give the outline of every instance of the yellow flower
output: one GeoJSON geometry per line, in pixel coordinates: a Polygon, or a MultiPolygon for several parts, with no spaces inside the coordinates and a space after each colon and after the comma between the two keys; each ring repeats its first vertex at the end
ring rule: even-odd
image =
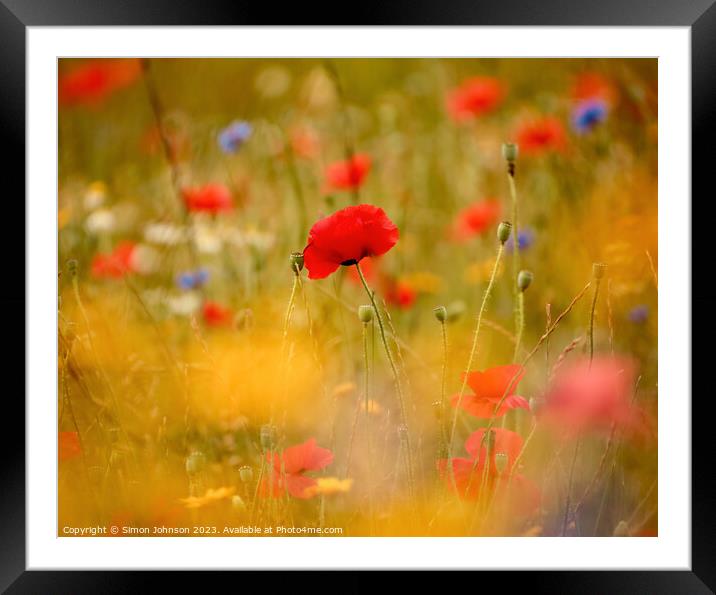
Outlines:
{"type": "Polygon", "coordinates": [[[192,509],[201,508],[229,498],[234,495],[236,489],[233,487],[222,487],[215,489],[208,489],[206,493],[202,496],[192,496],[180,499],[186,508],[192,509]]]}
{"type": "Polygon", "coordinates": [[[348,478],[344,479],[340,479],[335,477],[323,477],[317,479],[317,483],[305,490],[304,494],[309,497],[312,497],[316,495],[332,495],[349,492],[353,483],[353,479],[348,478]]]}

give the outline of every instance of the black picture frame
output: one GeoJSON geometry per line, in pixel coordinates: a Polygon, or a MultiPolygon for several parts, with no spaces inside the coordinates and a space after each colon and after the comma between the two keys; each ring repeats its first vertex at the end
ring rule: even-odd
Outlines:
{"type": "MultiPolygon", "coordinates": [[[[420,0],[412,2],[362,2],[349,8],[355,23],[379,25],[580,26],[691,26],[692,122],[692,194],[704,193],[703,202],[714,199],[705,192],[713,165],[716,106],[716,0],[601,0],[597,2],[567,2],[563,0],[514,0],[510,2],[463,0],[439,3],[420,0]]],[[[21,200],[25,189],[25,87],[26,28],[33,26],[158,25],[264,25],[269,18],[316,24],[337,24],[345,8],[345,3],[292,4],[276,8],[243,2],[154,0],[0,0],[0,67],[1,75],[0,118],[6,152],[3,180],[5,215],[15,222],[26,219],[21,200]]],[[[560,571],[498,573],[501,588],[511,583],[529,585],[530,592],[625,593],[711,593],[716,589],[715,480],[709,424],[710,393],[693,391],[692,410],[692,571],[560,571]]],[[[24,405],[19,388],[3,395],[5,428],[1,433],[2,477],[0,504],[0,589],[13,593],[141,592],[167,588],[167,581],[177,580],[177,573],[48,571],[25,571],[25,474],[24,405]]],[[[701,337],[713,336],[716,293],[709,289],[710,251],[709,217],[692,215],[692,316],[701,337]]],[[[15,313],[25,306],[25,267],[18,255],[25,228],[14,224],[13,229],[0,235],[6,284],[0,295],[1,312],[15,313]]],[[[15,344],[6,350],[6,376],[18,380],[25,352],[15,344]]],[[[693,345],[693,372],[708,369],[711,350],[693,345]]],[[[199,573],[179,576],[184,588],[206,587],[213,579],[199,573]]],[[[20,315],[4,315],[4,325],[25,343],[20,315]]],[[[360,592],[367,577],[363,575],[346,583],[338,578],[341,590],[360,592]]],[[[497,573],[485,573],[478,584],[484,589],[497,573]]]]}

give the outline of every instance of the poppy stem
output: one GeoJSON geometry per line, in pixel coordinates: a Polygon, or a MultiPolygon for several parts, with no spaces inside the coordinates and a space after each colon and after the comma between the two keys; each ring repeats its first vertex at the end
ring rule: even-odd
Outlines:
{"type": "Polygon", "coordinates": [[[448,364],[448,345],[446,325],[446,321],[440,321],[443,347],[443,359],[441,381],[441,393],[439,409],[440,435],[440,449],[438,458],[442,458],[447,452],[447,435],[445,423],[446,393],[446,383],[448,364]]]}
{"type": "Polygon", "coordinates": [[[451,481],[455,484],[454,472],[453,467],[450,463],[455,432],[457,424],[458,414],[462,401],[466,387],[468,374],[472,367],[477,347],[478,339],[482,323],[482,319],[487,305],[488,300],[492,292],[497,274],[504,250],[504,245],[500,243],[491,275],[487,286],[483,295],[483,299],[478,314],[474,336],[465,374],[463,375],[463,379],[456,404],[448,440],[447,459],[451,477],[451,481]]]}
{"type": "Polygon", "coordinates": [[[508,169],[508,179],[512,205],[511,221],[512,225],[512,237],[513,241],[512,254],[513,280],[513,294],[515,302],[515,331],[516,339],[514,355],[514,361],[516,361],[519,354],[524,324],[524,304],[523,295],[518,286],[518,276],[520,269],[520,256],[518,230],[518,201],[515,180],[514,162],[508,169]]]}
{"type": "Polygon", "coordinates": [[[593,266],[593,278],[595,282],[593,297],[590,310],[589,327],[588,333],[589,341],[589,355],[590,369],[592,364],[594,349],[594,323],[596,307],[602,278],[604,274],[605,265],[596,263],[593,266]]]}
{"type": "Polygon", "coordinates": [[[401,419],[401,423],[404,428],[404,435],[401,437],[405,444],[405,456],[410,496],[413,497],[415,492],[413,469],[412,454],[410,438],[407,421],[407,412],[399,375],[393,356],[387,341],[383,320],[375,299],[374,293],[369,287],[358,262],[356,262],[355,266],[361,281],[368,295],[377,320],[381,338],[391,370],[393,374],[396,391],[398,397],[401,419]]]}

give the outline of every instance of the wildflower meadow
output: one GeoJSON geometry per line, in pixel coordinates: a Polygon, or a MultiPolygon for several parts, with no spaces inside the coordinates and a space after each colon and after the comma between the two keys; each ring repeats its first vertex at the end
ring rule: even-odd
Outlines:
{"type": "Polygon", "coordinates": [[[655,59],[383,59],[61,59],[58,64],[59,156],[58,205],[58,536],[85,535],[79,527],[99,527],[95,534],[111,536],[657,536],[657,331],[658,299],[657,188],[657,63],[655,59]]]}

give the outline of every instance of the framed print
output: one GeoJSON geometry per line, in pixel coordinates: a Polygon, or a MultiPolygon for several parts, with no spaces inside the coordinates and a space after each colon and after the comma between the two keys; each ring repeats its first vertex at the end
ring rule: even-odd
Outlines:
{"type": "MultiPolygon", "coordinates": [[[[711,73],[716,10],[706,1],[683,7],[667,2],[561,13],[555,2],[539,16],[464,6],[448,17],[425,3],[378,26],[259,26],[215,5],[131,10],[36,2],[0,7],[6,42],[4,121],[15,150],[6,173],[25,197],[27,274],[25,410],[15,396],[7,419],[25,419],[25,439],[9,438],[3,584],[13,592],[149,589],[156,579],[130,570],[521,570],[506,580],[588,592],[712,592],[713,474],[706,437],[707,401],[692,389],[691,319],[708,332],[710,294],[691,290],[692,254],[708,272],[706,230],[692,230],[692,180],[707,179],[714,84],[711,73]]],[[[9,282],[5,308],[17,310],[25,299],[9,282]]],[[[692,349],[699,362],[710,350],[692,349]]]]}

